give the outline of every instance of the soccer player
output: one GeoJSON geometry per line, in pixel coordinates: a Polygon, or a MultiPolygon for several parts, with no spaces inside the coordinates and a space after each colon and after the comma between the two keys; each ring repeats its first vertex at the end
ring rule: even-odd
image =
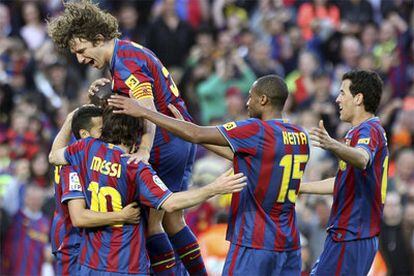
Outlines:
{"type": "MultiPolygon", "coordinates": [[[[50,162],[56,164],[69,164],[79,167],[79,173],[87,206],[92,210],[103,212],[112,211],[118,211],[124,206],[134,201],[138,201],[141,205],[172,212],[198,204],[217,194],[236,192],[240,191],[246,184],[242,173],[232,176],[225,174],[212,183],[200,189],[176,193],[172,193],[155,173],[150,166],[142,162],[136,163],[127,163],[127,158],[120,155],[132,150],[139,135],[140,120],[126,115],[113,114],[111,109],[107,109],[104,113],[102,134],[100,139],[89,138],[83,139],[71,145],[66,148],[68,133],[64,126],[55,139],[49,158],[50,162]]],[[[145,246],[145,239],[146,223],[142,219],[139,225],[116,225],[112,227],[85,230],[85,239],[81,246],[79,261],[81,266],[80,274],[92,274],[100,271],[130,274],[149,274],[149,262],[145,246]]],[[[166,263],[163,257],[158,263],[152,263],[152,268],[155,273],[164,273],[170,269],[172,273],[176,261],[172,252],[166,263]]]]}
{"type": "Polygon", "coordinates": [[[333,194],[334,198],[327,230],[328,234],[322,253],[312,270],[312,275],[367,275],[378,248],[378,237],[387,187],[388,155],[387,143],[385,131],[381,126],[379,118],[374,116],[379,104],[382,92],[382,81],[376,72],[362,71],[351,71],[343,75],[339,95],[336,100],[340,110],[340,119],[345,122],[351,123],[352,127],[345,136],[345,143],[341,143],[330,137],[321,120],[319,127],[311,130],[310,135],[314,145],[330,151],[340,159],[337,177],[315,182],[305,183],[300,188],[301,193],[333,194]]]}
{"type": "MultiPolygon", "coordinates": [[[[55,267],[55,272],[59,275],[73,275],[78,273],[79,269],[77,261],[81,239],[81,232],[78,227],[84,228],[109,225],[117,223],[137,223],[139,216],[139,209],[135,208],[136,202],[127,206],[119,212],[115,212],[101,213],[85,209],[85,205],[79,177],[75,169],[69,166],[55,166],[55,200],[56,208],[54,214],[51,230],[51,238],[52,252],[56,258],[55,267]]],[[[68,119],[72,120],[71,129],[75,138],[78,139],[90,137],[99,138],[101,134],[102,124],[102,109],[92,106],[84,106],[69,115],[68,119]]]]}
{"type": "MultiPolygon", "coordinates": [[[[184,117],[186,121],[193,121],[169,72],[151,51],[134,42],[118,39],[119,35],[117,19],[110,14],[101,10],[95,5],[87,1],[65,3],[64,13],[48,22],[48,32],[54,42],[59,48],[68,49],[77,57],[79,63],[86,64],[98,69],[109,67],[112,78],[114,92],[130,96],[147,107],[172,117],[167,107],[170,104],[175,106],[184,117]]],[[[146,121],[145,132],[142,137],[137,153],[130,156],[130,161],[149,160],[159,176],[171,191],[175,192],[187,190],[188,182],[195,156],[195,145],[187,142],[162,129],[156,129],[152,123],[146,121]]],[[[188,272],[192,274],[205,275],[206,273],[196,238],[186,225],[182,211],[167,213],[150,210],[147,246],[151,256],[156,255],[169,254],[173,251],[173,247],[180,256],[188,272]],[[170,237],[170,240],[164,232],[164,228],[170,237]]],[[[100,84],[106,83],[98,80],[100,84]]]]}
{"type": "Polygon", "coordinates": [[[299,275],[301,270],[301,261],[299,232],[296,225],[295,203],[301,180],[309,155],[309,138],[303,129],[282,119],[282,110],[288,95],[287,87],[284,81],[276,75],[267,75],[254,82],[249,92],[247,106],[250,119],[226,124],[218,127],[203,127],[187,122],[170,118],[162,114],[146,109],[134,101],[125,97],[111,96],[109,104],[119,109],[114,111],[151,120],[157,125],[190,142],[215,145],[216,152],[233,159],[234,172],[243,172],[248,178],[248,187],[241,192],[233,195],[228,223],[227,239],[232,243],[226,259],[223,275],[299,275]]]}

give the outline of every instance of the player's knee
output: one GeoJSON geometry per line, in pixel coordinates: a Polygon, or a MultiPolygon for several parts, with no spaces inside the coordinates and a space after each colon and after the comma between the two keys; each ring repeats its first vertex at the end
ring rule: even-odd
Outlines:
{"type": "Polygon", "coordinates": [[[186,225],[185,219],[184,218],[184,214],[182,210],[170,213],[166,213],[163,220],[163,223],[162,223],[166,233],[170,236],[174,235],[183,229],[186,225]]]}

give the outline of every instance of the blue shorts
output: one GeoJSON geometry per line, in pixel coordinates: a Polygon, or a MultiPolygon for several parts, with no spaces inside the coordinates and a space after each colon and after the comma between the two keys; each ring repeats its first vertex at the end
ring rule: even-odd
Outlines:
{"type": "Polygon", "coordinates": [[[80,265],[79,276],[122,276],[131,275],[140,276],[149,275],[147,274],[132,274],[115,272],[103,271],[99,270],[95,270],[86,266],[82,265],[80,265]]]}
{"type": "Polygon", "coordinates": [[[312,268],[311,275],[367,275],[370,269],[376,253],[378,249],[378,238],[376,237],[358,240],[340,242],[336,242],[332,238],[330,233],[326,239],[323,252],[312,268]]]}
{"type": "Polygon", "coordinates": [[[301,251],[300,249],[289,251],[284,251],[280,252],[267,250],[257,249],[231,244],[225,263],[222,275],[296,275],[299,276],[301,272],[301,251]]]}
{"type": "Polygon", "coordinates": [[[56,275],[75,275],[77,274],[79,270],[78,257],[80,252],[79,248],[79,244],[78,246],[72,247],[71,249],[67,249],[60,251],[54,252],[55,260],[55,271],[56,275]]]}
{"type": "Polygon", "coordinates": [[[173,135],[169,134],[171,138],[169,142],[153,146],[151,153],[150,163],[161,179],[172,192],[178,192],[187,190],[196,153],[196,145],[183,140],[173,135]]]}

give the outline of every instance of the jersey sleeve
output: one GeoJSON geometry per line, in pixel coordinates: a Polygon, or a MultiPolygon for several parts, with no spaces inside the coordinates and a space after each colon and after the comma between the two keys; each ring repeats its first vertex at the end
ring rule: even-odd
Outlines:
{"type": "Polygon", "coordinates": [[[153,91],[154,78],[152,77],[148,68],[146,64],[141,59],[139,62],[135,62],[134,59],[122,59],[122,69],[123,73],[120,76],[122,84],[120,88],[120,92],[128,96],[131,91],[131,98],[137,99],[154,98],[153,91]]]}
{"type": "Polygon", "coordinates": [[[380,145],[381,140],[377,131],[372,127],[368,124],[365,124],[359,128],[353,136],[351,143],[352,146],[364,149],[369,155],[369,162],[368,164],[370,165],[380,145]]]}
{"type": "Polygon", "coordinates": [[[148,165],[144,165],[138,172],[136,178],[136,182],[139,188],[139,197],[142,204],[152,208],[159,209],[164,202],[172,193],[163,182],[156,174],[154,170],[148,165]]]}
{"type": "Polygon", "coordinates": [[[83,189],[79,176],[75,168],[76,167],[68,166],[63,166],[61,170],[60,171],[60,187],[62,191],[62,195],[61,202],[64,203],[71,199],[84,198],[83,189]]]}
{"type": "Polygon", "coordinates": [[[228,142],[231,148],[234,153],[238,153],[253,154],[257,146],[260,142],[260,126],[259,122],[255,119],[249,119],[244,121],[230,122],[225,124],[217,127],[220,132],[225,138],[228,142]]]}

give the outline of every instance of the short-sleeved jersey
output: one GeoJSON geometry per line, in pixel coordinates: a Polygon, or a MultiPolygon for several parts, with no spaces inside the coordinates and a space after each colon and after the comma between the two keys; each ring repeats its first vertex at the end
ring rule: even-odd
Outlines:
{"type": "Polygon", "coordinates": [[[5,270],[3,275],[41,275],[41,269],[44,262],[44,250],[48,244],[50,227],[50,220],[42,214],[35,218],[31,218],[24,213],[24,211],[20,211],[12,218],[12,223],[7,232],[5,240],[4,257],[2,260],[5,270]]]}
{"type": "Polygon", "coordinates": [[[308,136],[302,128],[281,120],[272,120],[264,121],[257,119],[249,119],[242,121],[229,123],[218,127],[219,130],[229,143],[234,153],[233,162],[235,173],[241,172],[247,176],[247,186],[239,193],[233,194],[230,214],[228,222],[227,240],[235,244],[247,247],[277,251],[286,251],[300,248],[299,232],[296,225],[295,203],[303,173],[309,157],[309,141],[308,136]]]}
{"type": "MultiPolygon", "coordinates": [[[[127,164],[128,158],[120,156],[124,153],[119,147],[91,138],[81,140],[70,146],[65,150],[65,158],[72,166],[77,166],[87,205],[91,210],[100,212],[119,211],[128,204],[137,201],[143,205],[158,209],[171,193],[160,179],[155,174],[151,167],[141,162],[137,164],[127,164]]],[[[85,229],[84,232],[79,259],[79,264],[101,271],[125,273],[149,273],[149,261],[146,251],[144,234],[146,227],[146,221],[142,219],[138,225],[118,225],[96,228],[85,229]]]]}
{"type": "Polygon", "coordinates": [[[55,210],[51,228],[51,240],[52,252],[55,253],[59,251],[63,251],[80,245],[81,237],[81,232],[79,228],[73,226],[71,221],[67,204],[65,202],[68,200],[78,198],[84,198],[81,187],[79,178],[76,169],[70,166],[55,166],[54,178],[55,186],[55,210]]]}
{"type": "MultiPolygon", "coordinates": [[[[173,105],[180,111],[186,121],[193,121],[183,100],[179,95],[179,92],[170,74],[153,52],[146,48],[136,43],[124,40],[115,39],[115,44],[114,53],[111,62],[110,70],[113,78],[113,91],[121,94],[128,95],[130,91],[133,98],[137,99],[152,98],[156,108],[159,112],[168,116],[174,117],[168,108],[169,103],[173,105]]],[[[154,141],[154,145],[169,141],[169,133],[158,128],[156,134],[154,141]]]]}
{"type": "Polygon", "coordinates": [[[388,152],[386,136],[385,132],[380,123],[379,119],[375,117],[364,122],[357,126],[352,128],[346,135],[345,140],[346,144],[352,147],[358,147],[366,150],[369,155],[369,163],[365,169],[359,169],[341,160],[339,163],[339,169],[336,176],[334,190],[334,198],[328,225],[328,231],[333,232],[332,238],[337,241],[345,241],[368,238],[379,235],[380,229],[380,225],[386,193],[387,185],[388,159],[388,152]]]}

